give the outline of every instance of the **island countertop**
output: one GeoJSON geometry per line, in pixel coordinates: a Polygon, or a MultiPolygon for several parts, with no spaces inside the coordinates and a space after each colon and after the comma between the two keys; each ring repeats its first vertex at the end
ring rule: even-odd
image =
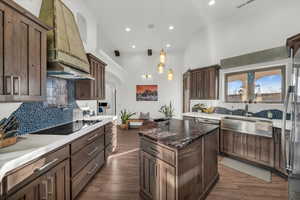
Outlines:
{"type": "Polygon", "coordinates": [[[210,133],[214,130],[219,128],[219,126],[215,125],[208,124],[198,123],[193,120],[183,120],[171,119],[167,125],[157,127],[146,130],[141,130],[139,133],[140,136],[143,136],[155,141],[156,142],[167,146],[173,148],[177,149],[181,149],[185,147],[198,139],[203,136],[210,133]]]}

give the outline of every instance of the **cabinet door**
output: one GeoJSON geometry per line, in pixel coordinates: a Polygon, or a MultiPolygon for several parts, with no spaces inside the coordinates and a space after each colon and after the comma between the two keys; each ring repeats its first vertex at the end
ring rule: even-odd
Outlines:
{"type": "Polygon", "coordinates": [[[0,83],[2,91],[0,94],[0,101],[41,101],[45,98],[46,60],[46,30],[43,29],[26,17],[20,14],[12,9],[1,4],[0,9],[3,5],[5,15],[3,20],[3,12],[0,16],[0,19],[2,17],[0,36],[3,49],[0,52],[3,56],[4,64],[1,68],[0,72],[3,82],[0,83]]]}
{"type": "Polygon", "coordinates": [[[43,184],[42,179],[40,178],[38,178],[19,190],[15,193],[7,198],[9,200],[41,200],[43,196],[44,195],[45,195],[46,188],[46,184],[43,184]]]}
{"type": "Polygon", "coordinates": [[[256,149],[257,149],[256,154],[256,161],[262,164],[272,167],[274,167],[274,147],[273,138],[270,138],[257,136],[256,149]]]}
{"type": "Polygon", "coordinates": [[[234,136],[233,132],[225,130],[222,130],[221,133],[221,151],[224,153],[232,154],[233,152],[233,144],[234,136]]]}
{"type": "Polygon", "coordinates": [[[157,163],[157,169],[156,169],[158,173],[157,177],[158,181],[158,188],[159,186],[158,193],[158,200],[176,200],[176,175],[175,168],[172,166],[160,160],[158,160],[157,163]]]}
{"type": "Polygon", "coordinates": [[[158,163],[156,159],[152,156],[142,151],[140,153],[140,186],[143,193],[153,200],[158,200],[157,195],[158,195],[158,191],[157,193],[159,183],[158,182],[158,176],[157,165],[158,163]]]}
{"type": "Polygon", "coordinates": [[[41,199],[54,200],[69,200],[70,198],[70,180],[69,176],[70,174],[69,165],[69,160],[66,160],[61,163],[52,169],[40,178],[42,179],[41,184],[43,184],[45,189],[46,189],[46,196],[41,199]]]}

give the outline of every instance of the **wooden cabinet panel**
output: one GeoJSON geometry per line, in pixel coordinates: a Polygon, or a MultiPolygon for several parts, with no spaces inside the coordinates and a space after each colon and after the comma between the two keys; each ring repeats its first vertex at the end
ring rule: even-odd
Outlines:
{"type": "Polygon", "coordinates": [[[104,127],[101,127],[87,134],[71,143],[71,154],[73,154],[85,147],[87,145],[91,143],[101,137],[104,137],[104,127]]]}
{"type": "Polygon", "coordinates": [[[158,200],[175,200],[176,198],[176,175],[175,168],[172,166],[162,161],[158,160],[157,170],[158,176],[157,174],[158,182],[158,188],[159,186],[158,193],[158,200]]]}
{"type": "MultiPolygon", "coordinates": [[[[287,175],[286,168],[286,161],[283,155],[283,150],[281,144],[282,144],[281,137],[281,129],[275,128],[273,129],[274,145],[274,166],[276,170],[286,175],[287,175]]],[[[290,132],[288,131],[286,131],[286,141],[288,141],[288,139],[290,132]]]]}
{"type": "Polygon", "coordinates": [[[45,192],[45,185],[41,184],[41,178],[39,178],[33,181],[32,182],[16,192],[12,195],[7,198],[9,200],[41,200],[45,192]]]}
{"type": "Polygon", "coordinates": [[[81,100],[101,100],[105,99],[105,68],[106,64],[104,63],[99,59],[91,54],[87,54],[88,59],[90,64],[90,68],[91,76],[96,80],[77,80],[76,83],[76,99],[81,100]]]}
{"type": "Polygon", "coordinates": [[[30,183],[19,189],[7,198],[9,200],[41,200],[45,199],[50,200],[70,200],[70,185],[69,172],[70,174],[69,167],[70,167],[69,160],[67,159],[51,169],[46,173],[30,182],[30,183]]]}
{"type": "Polygon", "coordinates": [[[141,189],[148,197],[149,198],[154,200],[158,200],[158,189],[157,187],[159,183],[158,184],[157,173],[157,159],[154,157],[142,151],[140,154],[140,183],[141,181],[140,185],[141,189]]]}
{"type": "Polygon", "coordinates": [[[1,78],[0,87],[0,101],[7,102],[41,101],[45,99],[46,85],[46,34],[48,29],[36,22],[32,20],[32,18],[28,12],[23,10],[10,1],[0,2],[0,16],[1,20],[0,25],[0,38],[1,48],[0,52],[2,61],[0,67],[0,74],[1,78]]]}
{"type": "Polygon", "coordinates": [[[96,173],[104,164],[105,160],[104,155],[104,151],[103,151],[98,155],[76,175],[72,180],[72,199],[75,199],[76,197],[82,190],[96,173]]]}
{"type": "Polygon", "coordinates": [[[219,66],[210,66],[212,67],[198,68],[200,69],[191,70],[190,73],[191,73],[190,78],[190,98],[193,99],[217,99],[218,97],[218,84],[217,86],[219,75],[218,76],[219,70],[219,66]]]}
{"type": "Polygon", "coordinates": [[[93,142],[89,144],[73,155],[72,154],[71,161],[72,167],[71,172],[71,176],[73,177],[89,162],[97,155],[102,151],[104,150],[104,135],[103,135],[93,142]],[[80,162],[77,161],[81,160],[80,161],[80,162]]]}
{"type": "Polygon", "coordinates": [[[270,167],[274,167],[274,146],[273,139],[265,137],[247,134],[231,131],[226,130],[222,130],[221,135],[221,152],[231,155],[260,164],[270,167]]]}
{"type": "Polygon", "coordinates": [[[45,187],[46,191],[45,197],[42,197],[42,199],[53,200],[70,200],[70,180],[69,176],[70,172],[70,165],[69,160],[64,161],[53,168],[51,170],[41,177],[41,185],[42,183],[45,187]]]}
{"type": "Polygon", "coordinates": [[[232,131],[222,130],[221,135],[221,151],[225,153],[231,154],[233,153],[234,133],[230,132],[232,131]]]}
{"type": "Polygon", "coordinates": [[[219,134],[217,131],[216,133],[207,135],[204,139],[204,157],[204,175],[205,173],[204,180],[204,185],[202,186],[207,186],[211,184],[211,182],[215,177],[217,173],[218,175],[218,158],[217,158],[219,146],[218,148],[218,140],[219,134]]]}

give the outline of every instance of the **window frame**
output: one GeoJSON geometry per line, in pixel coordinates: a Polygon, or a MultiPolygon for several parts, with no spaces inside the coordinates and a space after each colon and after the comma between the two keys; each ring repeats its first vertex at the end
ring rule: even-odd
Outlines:
{"type": "Polygon", "coordinates": [[[225,102],[228,103],[260,103],[279,104],[283,104],[286,90],[286,66],[284,65],[279,65],[281,66],[276,66],[264,68],[253,70],[237,71],[239,72],[227,73],[225,75],[224,82],[225,88],[224,86],[225,91],[224,92],[225,98],[225,102]],[[281,83],[282,87],[281,96],[281,100],[275,101],[266,101],[256,102],[253,98],[255,95],[255,82],[254,80],[251,84],[251,81],[247,80],[247,93],[248,97],[247,101],[230,101],[228,98],[228,80],[229,76],[246,73],[247,75],[247,77],[249,77],[248,75],[249,73],[253,73],[255,76],[255,72],[269,71],[273,71],[271,70],[281,70],[282,79],[281,83]]]}

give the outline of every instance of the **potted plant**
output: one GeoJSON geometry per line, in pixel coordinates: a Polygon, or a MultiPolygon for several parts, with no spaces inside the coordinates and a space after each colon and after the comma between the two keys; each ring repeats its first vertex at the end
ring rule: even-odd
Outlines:
{"type": "Polygon", "coordinates": [[[128,129],[128,120],[133,116],[137,114],[135,113],[129,112],[128,113],[126,109],[122,110],[121,111],[121,122],[122,120],[121,128],[124,129],[128,129]]]}
{"type": "Polygon", "coordinates": [[[175,111],[173,107],[171,101],[169,105],[165,105],[161,106],[160,110],[158,111],[164,115],[165,119],[172,119],[170,118],[174,117],[174,111],[175,111]]]}

